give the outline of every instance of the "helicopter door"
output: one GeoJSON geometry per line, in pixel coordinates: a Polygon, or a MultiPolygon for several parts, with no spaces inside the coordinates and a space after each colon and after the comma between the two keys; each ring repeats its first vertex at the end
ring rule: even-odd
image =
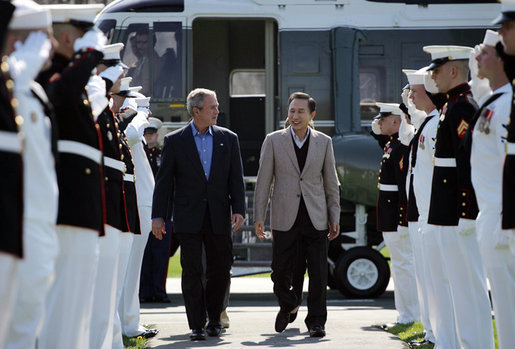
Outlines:
{"type": "Polygon", "coordinates": [[[243,20],[223,19],[200,19],[193,21],[193,73],[192,88],[203,87],[215,90],[218,98],[220,112],[217,124],[238,133],[245,176],[256,176],[259,164],[259,152],[266,133],[273,131],[274,119],[274,98],[276,94],[275,73],[276,60],[274,50],[275,45],[276,29],[275,23],[270,20],[252,19],[243,20]]]}

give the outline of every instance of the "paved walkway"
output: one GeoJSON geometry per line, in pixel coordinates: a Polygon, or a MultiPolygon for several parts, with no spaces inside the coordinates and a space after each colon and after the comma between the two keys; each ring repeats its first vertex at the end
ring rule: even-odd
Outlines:
{"type": "Polygon", "coordinates": [[[204,341],[195,342],[188,340],[189,331],[180,288],[180,279],[169,279],[166,284],[172,304],[143,304],[141,322],[154,325],[161,332],[147,343],[150,348],[189,348],[210,347],[231,348],[269,348],[286,347],[313,348],[322,349],[326,348],[371,349],[396,349],[407,348],[407,345],[391,334],[379,329],[375,325],[394,321],[397,315],[393,303],[393,283],[380,298],[372,300],[347,300],[336,290],[328,290],[328,320],[326,326],[327,336],[320,339],[310,338],[303,321],[307,311],[304,301],[296,321],[288,326],[284,332],[279,334],[274,331],[274,322],[278,307],[272,291],[272,283],[269,278],[232,278],[231,297],[228,313],[231,321],[230,328],[225,331],[220,338],[209,337],[204,341]]]}

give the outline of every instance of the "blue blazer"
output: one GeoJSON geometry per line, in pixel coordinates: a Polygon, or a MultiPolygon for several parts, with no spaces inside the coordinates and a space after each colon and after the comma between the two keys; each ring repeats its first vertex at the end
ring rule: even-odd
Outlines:
{"type": "Polygon", "coordinates": [[[173,219],[174,232],[183,233],[196,233],[200,231],[204,220],[204,213],[209,212],[213,231],[216,234],[231,234],[231,213],[238,213],[245,217],[245,196],[242,164],[238,138],[236,134],[228,129],[212,125],[213,137],[213,152],[209,180],[205,176],[193,136],[190,124],[165,136],[160,168],[157,174],[153,197],[152,218],[173,219]]]}

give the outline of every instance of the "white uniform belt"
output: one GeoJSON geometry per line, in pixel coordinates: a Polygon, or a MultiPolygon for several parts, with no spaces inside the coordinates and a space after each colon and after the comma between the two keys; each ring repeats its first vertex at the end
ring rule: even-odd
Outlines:
{"type": "Polygon", "coordinates": [[[125,172],[126,169],[125,164],[125,163],[119,160],[116,160],[112,158],[104,156],[104,165],[108,167],[112,168],[121,172],[125,172]]]}
{"type": "Polygon", "coordinates": [[[62,153],[69,153],[82,156],[90,159],[98,164],[101,164],[102,154],[100,150],[93,147],[89,145],[79,142],[67,140],[58,140],[58,151],[62,153]]]}
{"type": "Polygon", "coordinates": [[[124,181],[133,182],[134,182],[135,178],[133,174],[124,174],[123,179],[124,177],[124,181]]]}
{"type": "Polygon", "coordinates": [[[439,158],[435,157],[434,160],[434,165],[438,167],[456,167],[456,159],[454,158],[439,158]]]}
{"type": "Polygon", "coordinates": [[[0,131],[0,151],[16,153],[21,153],[22,149],[22,143],[20,138],[16,132],[0,131]]]}
{"type": "Polygon", "coordinates": [[[507,142],[506,145],[506,153],[509,155],[515,155],[515,143],[509,142],[507,142]]]}
{"type": "Polygon", "coordinates": [[[378,189],[382,191],[388,191],[393,192],[398,191],[398,187],[397,185],[393,185],[383,184],[379,183],[378,185],[378,189]]]}

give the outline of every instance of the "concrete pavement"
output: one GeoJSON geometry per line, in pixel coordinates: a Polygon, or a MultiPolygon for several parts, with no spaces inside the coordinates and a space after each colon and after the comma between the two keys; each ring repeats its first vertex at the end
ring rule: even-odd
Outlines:
{"type": "MultiPolygon", "coordinates": [[[[328,318],[326,326],[327,336],[321,339],[311,338],[303,321],[307,313],[305,301],[299,311],[299,315],[295,322],[289,325],[285,331],[279,334],[274,331],[274,321],[279,307],[272,292],[272,281],[266,277],[258,278],[232,278],[230,305],[228,311],[231,323],[229,328],[219,338],[209,337],[204,341],[189,341],[189,331],[180,286],[180,279],[167,279],[167,290],[172,301],[172,304],[143,304],[141,311],[141,323],[151,324],[161,332],[147,343],[150,348],[196,348],[200,347],[245,348],[297,347],[322,349],[327,348],[394,349],[407,348],[408,346],[396,337],[374,326],[396,320],[397,313],[394,309],[392,281],[386,292],[379,299],[352,300],[346,299],[336,290],[328,290],[328,318]]],[[[307,293],[307,278],[303,288],[307,293]]]]}

